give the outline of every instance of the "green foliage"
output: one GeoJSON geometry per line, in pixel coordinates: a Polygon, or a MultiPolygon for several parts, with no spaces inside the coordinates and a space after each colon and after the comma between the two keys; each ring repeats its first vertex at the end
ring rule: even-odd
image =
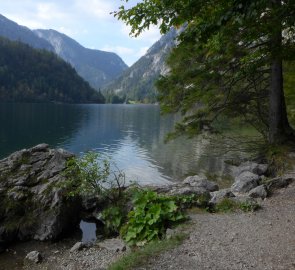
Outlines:
{"type": "Polygon", "coordinates": [[[133,199],[134,209],[128,213],[128,223],[122,227],[121,234],[124,240],[131,245],[137,244],[138,245],[143,245],[148,242],[155,240],[161,239],[165,233],[165,230],[169,225],[177,223],[186,219],[185,215],[180,210],[175,201],[171,198],[166,196],[162,196],[150,190],[138,190],[135,194],[133,199]]]}
{"type": "Polygon", "coordinates": [[[193,195],[183,195],[172,197],[170,198],[174,199],[179,208],[183,210],[186,209],[193,207],[206,208],[209,206],[210,195],[209,193],[207,194],[197,195],[191,194],[193,195]]]}
{"type": "Polygon", "coordinates": [[[243,119],[244,122],[253,126],[270,142],[280,141],[280,137],[289,136],[293,132],[290,128],[287,120],[282,90],[282,85],[277,72],[270,72],[276,62],[279,66],[284,60],[293,61],[295,56],[295,46],[294,42],[295,30],[294,1],[235,0],[191,1],[183,0],[171,1],[145,0],[130,8],[121,7],[113,14],[131,26],[131,34],[137,36],[152,25],[158,25],[162,33],[166,33],[172,26],[179,27],[184,25],[183,30],[178,39],[179,43],[170,56],[167,63],[170,67],[170,72],[162,77],[157,84],[159,91],[159,98],[163,111],[167,113],[181,112],[183,116],[182,122],[175,126],[175,135],[185,134],[192,136],[205,129],[212,129],[220,119],[227,117],[243,119]],[[269,102],[270,93],[280,93],[272,103],[269,102]],[[268,115],[281,115],[280,119],[268,115]]]}
{"type": "Polygon", "coordinates": [[[247,202],[242,202],[240,203],[239,204],[239,208],[244,212],[253,212],[261,208],[259,204],[255,203],[247,202]]]}
{"type": "Polygon", "coordinates": [[[27,45],[17,42],[10,41],[0,37],[0,48],[1,52],[0,63],[0,101],[11,102],[55,102],[78,103],[104,103],[104,98],[101,93],[97,92],[89,86],[89,84],[80,77],[79,77],[74,68],[54,54],[50,52],[34,49],[27,45]]]}
{"type": "Polygon", "coordinates": [[[66,168],[64,172],[66,179],[62,184],[66,191],[68,196],[86,195],[89,196],[104,196],[111,201],[116,201],[120,198],[122,194],[122,190],[125,184],[125,175],[119,170],[116,172],[111,170],[110,163],[108,159],[104,158],[97,153],[93,152],[88,152],[81,157],[74,157],[68,160],[66,168]]]}
{"type": "Polygon", "coordinates": [[[130,270],[144,265],[152,258],[166,251],[173,249],[179,245],[188,237],[184,234],[178,234],[173,237],[169,239],[165,239],[160,241],[155,241],[151,242],[144,246],[127,254],[114,263],[109,266],[108,270],[130,270]]]}
{"type": "Polygon", "coordinates": [[[125,221],[126,219],[127,214],[126,213],[124,207],[116,206],[110,206],[102,211],[102,213],[101,217],[104,223],[107,236],[108,235],[115,234],[119,233],[121,227],[125,221]]]}
{"type": "Polygon", "coordinates": [[[237,210],[241,210],[244,212],[252,212],[257,210],[261,207],[256,203],[252,202],[249,201],[248,203],[247,201],[243,202],[238,202],[233,200],[229,198],[224,198],[223,200],[218,203],[212,208],[208,211],[220,213],[225,213],[232,212],[237,210]]]}

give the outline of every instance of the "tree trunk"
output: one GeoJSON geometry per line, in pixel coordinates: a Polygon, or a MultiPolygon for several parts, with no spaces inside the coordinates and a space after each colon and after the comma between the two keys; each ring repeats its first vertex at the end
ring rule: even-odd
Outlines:
{"type": "MultiPolygon", "coordinates": [[[[282,49],[282,32],[281,21],[277,18],[277,24],[274,30],[273,36],[271,42],[271,54],[272,58],[271,69],[271,75],[269,103],[269,142],[272,144],[281,143],[287,140],[294,135],[294,132],[290,126],[288,120],[284,94],[283,79],[282,49]]],[[[274,9],[282,4],[279,0],[273,0],[274,9]]]]}

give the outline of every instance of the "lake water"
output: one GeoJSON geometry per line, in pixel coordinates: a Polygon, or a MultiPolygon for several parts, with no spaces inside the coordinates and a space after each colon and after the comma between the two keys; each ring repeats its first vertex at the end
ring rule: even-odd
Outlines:
{"type": "Polygon", "coordinates": [[[165,135],[172,130],[177,120],[177,116],[161,116],[159,107],[155,105],[76,105],[54,104],[0,104],[0,119],[1,123],[0,138],[0,159],[17,150],[30,147],[43,142],[48,143],[52,148],[60,147],[68,150],[78,155],[90,150],[99,152],[110,157],[117,167],[124,171],[128,181],[136,181],[142,184],[163,184],[169,181],[179,181],[187,175],[203,172],[208,172],[212,174],[222,174],[226,168],[224,161],[226,155],[221,152],[216,156],[210,140],[199,137],[192,140],[181,138],[166,144],[164,142],[165,135]]]}

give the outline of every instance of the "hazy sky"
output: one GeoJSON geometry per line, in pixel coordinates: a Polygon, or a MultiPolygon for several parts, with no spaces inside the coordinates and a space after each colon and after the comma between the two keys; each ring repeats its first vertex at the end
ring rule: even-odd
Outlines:
{"type": "MultiPolygon", "coordinates": [[[[118,9],[118,7],[124,3],[120,0],[1,0],[1,14],[21,25],[27,26],[31,29],[54,29],[67,35],[79,42],[83,46],[89,48],[115,52],[129,65],[133,64],[141,56],[142,56],[151,45],[161,37],[157,28],[152,28],[137,38],[133,38],[129,36],[129,29],[126,25],[109,14],[110,12],[118,9]]],[[[129,0],[129,5],[133,5],[140,0],[129,0]]]]}

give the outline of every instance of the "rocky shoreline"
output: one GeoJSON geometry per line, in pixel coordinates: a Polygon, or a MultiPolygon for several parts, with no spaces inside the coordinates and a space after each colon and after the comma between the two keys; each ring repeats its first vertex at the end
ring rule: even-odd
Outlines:
{"type": "MultiPolygon", "coordinates": [[[[0,212],[0,250],[4,251],[10,242],[29,240],[51,241],[60,239],[64,233],[76,227],[81,218],[79,214],[83,208],[89,210],[88,206],[91,202],[76,198],[70,200],[66,198],[62,188],[55,184],[65,181],[63,172],[66,166],[66,161],[74,155],[62,149],[50,149],[47,144],[41,144],[32,148],[19,151],[0,161],[0,201],[1,205],[0,212]]],[[[219,190],[218,184],[208,180],[204,175],[197,175],[188,177],[182,182],[169,185],[150,188],[158,192],[173,196],[178,195],[201,195],[210,198],[210,204],[215,205],[225,198],[229,198],[237,202],[245,202],[252,204],[263,201],[277,189],[285,187],[295,180],[294,174],[289,174],[279,177],[270,177],[267,164],[262,164],[247,161],[237,166],[232,166],[230,173],[234,180],[231,187],[219,190]]],[[[90,269],[104,269],[107,264],[124,254],[126,247],[120,239],[112,240],[116,246],[104,246],[102,242],[98,242],[90,247],[77,243],[76,247],[72,247],[72,251],[64,250],[53,255],[47,255],[48,259],[36,251],[27,255],[26,261],[36,263],[41,267],[35,269],[51,269],[46,267],[63,256],[63,260],[69,261],[64,266],[56,269],[76,269],[74,265],[86,266],[90,269]],[[97,254],[101,254],[103,262],[100,268],[95,268],[100,260],[97,254]],[[79,254],[80,260],[76,257],[75,253],[79,254]]]]}

